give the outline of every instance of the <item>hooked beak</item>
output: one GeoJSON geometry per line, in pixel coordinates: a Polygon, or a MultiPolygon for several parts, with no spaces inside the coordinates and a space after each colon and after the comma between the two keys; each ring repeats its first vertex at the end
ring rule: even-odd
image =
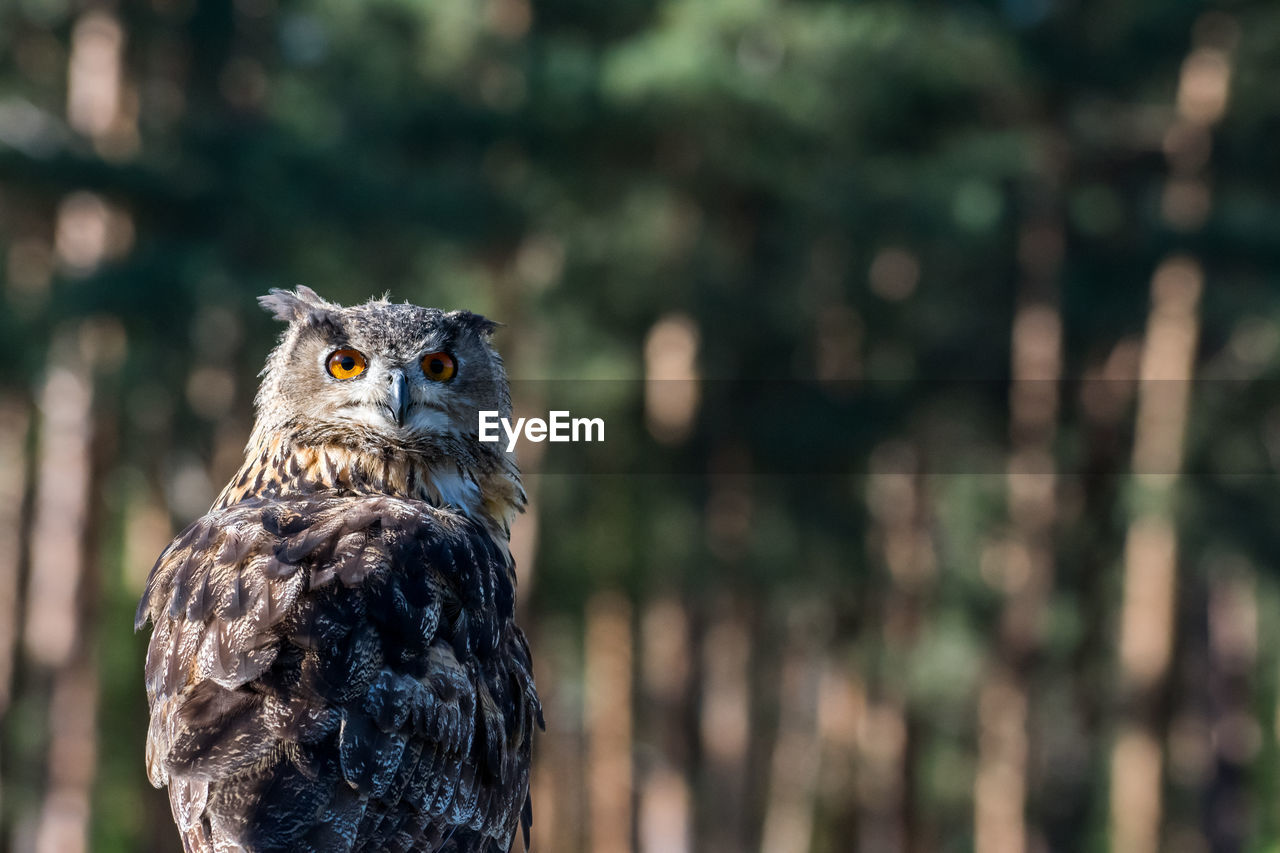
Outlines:
{"type": "Polygon", "coordinates": [[[398,426],[403,426],[410,401],[409,391],[406,378],[402,370],[396,369],[391,371],[390,378],[390,384],[387,407],[392,418],[398,426]]]}

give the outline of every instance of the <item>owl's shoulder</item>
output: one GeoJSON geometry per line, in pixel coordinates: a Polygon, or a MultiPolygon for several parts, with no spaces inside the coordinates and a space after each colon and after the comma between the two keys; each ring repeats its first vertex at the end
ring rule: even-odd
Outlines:
{"type": "Polygon", "coordinates": [[[273,626],[300,595],[318,593],[332,585],[355,588],[393,573],[396,581],[430,581],[464,605],[480,608],[496,606],[495,616],[512,616],[513,573],[508,556],[483,526],[458,513],[416,500],[387,496],[354,496],[331,493],[282,498],[252,498],[210,511],[177,535],[153,566],[136,615],[136,627],[167,621],[203,623],[249,619],[256,633],[273,626]]]}

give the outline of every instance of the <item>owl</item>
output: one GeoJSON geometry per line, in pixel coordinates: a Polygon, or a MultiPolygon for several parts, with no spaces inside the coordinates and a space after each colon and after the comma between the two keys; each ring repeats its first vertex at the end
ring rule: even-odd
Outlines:
{"type": "Polygon", "coordinates": [[[527,846],[531,817],[528,783],[533,727],[543,725],[526,638],[514,621],[515,570],[508,546],[510,523],[526,502],[517,467],[500,445],[478,442],[478,411],[511,412],[502,360],[488,341],[495,324],[476,314],[376,301],[344,308],[300,286],[295,292],[274,290],[259,303],[287,326],[266,364],[244,463],[205,515],[176,537],[151,570],[135,626],[153,625],[144,671],[150,714],[145,763],[153,786],[165,786],[185,851],[509,851],[519,826],[527,846]]]}

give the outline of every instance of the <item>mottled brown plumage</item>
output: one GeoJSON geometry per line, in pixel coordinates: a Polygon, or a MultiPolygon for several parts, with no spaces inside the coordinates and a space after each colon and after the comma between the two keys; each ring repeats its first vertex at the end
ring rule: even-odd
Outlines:
{"type": "Polygon", "coordinates": [[[493,325],[476,315],[376,302],[344,309],[301,287],[297,293],[274,292],[260,301],[289,326],[268,362],[245,463],[209,511],[176,538],[154,566],[138,612],[138,626],[154,623],[146,664],[146,688],[152,711],[146,758],[151,783],[166,786],[186,851],[478,851],[506,853],[518,826],[529,827],[528,776],[532,730],[541,720],[527,643],[513,620],[515,574],[507,543],[510,520],[525,500],[513,459],[476,437],[479,408],[510,412],[501,360],[486,342],[493,325]],[[327,355],[343,347],[358,349],[369,364],[356,378],[338,379],[324,367],[327,355]],[[417,365],[424,352],[446,351],[457,361],[456,377],[433,383],[417,365]]]}

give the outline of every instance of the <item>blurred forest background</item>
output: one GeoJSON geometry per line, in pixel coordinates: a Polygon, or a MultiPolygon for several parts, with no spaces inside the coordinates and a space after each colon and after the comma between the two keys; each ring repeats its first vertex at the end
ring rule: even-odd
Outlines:
{"type": "Polygon", "coordinates": [[[379,294],[496,317],[520,415],[562,405],[608,421],[604,447],[522,446],[533,505],[516,532],[522,601],[549,727],[536,745],[534,852],[801,851],[1280,851],[1280,577],[1277,573],[1280,438],[1280,4],[1183,0],[614,0],[147,0],[5,0],[0,26],[0,850],[52,852],[177,850],[166,801],[143,776],[143,636],[130,626],[146,572],[171,535],[205,510],[247,441],[256,375],[277,331],[253,297],[300,282],[344,303],[379,294]]]}

